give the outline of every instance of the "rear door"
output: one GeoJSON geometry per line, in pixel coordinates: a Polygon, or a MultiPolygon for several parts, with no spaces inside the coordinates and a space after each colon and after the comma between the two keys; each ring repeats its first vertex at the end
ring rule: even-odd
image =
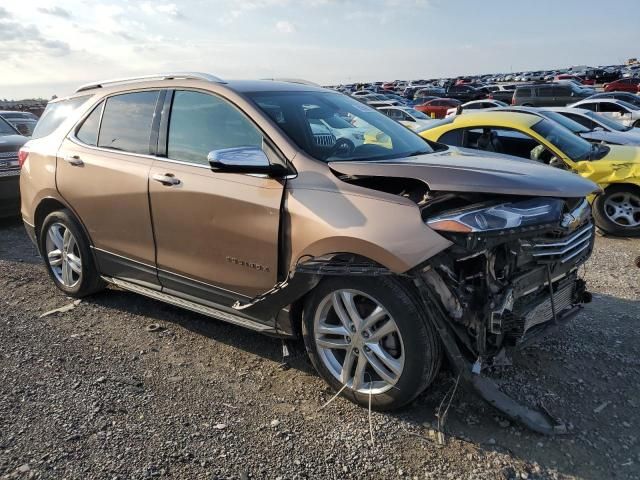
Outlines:
{"type": "Polygon", "coordinates": [[[148,177],[153,161],[150,148],[156,108],[162,96],[159,90],[133,92],[111,96],[100,102],[64,141],[58,153],[56,178],[58,190],[75,211],[85,226],[92,241],[100,272],[151,286],[157,285],[154,245],[148,197],[148,177]]]}
{"type": "Polygon", "coordinates": [[[250,298],[269,290],[277,283],[280,210],[284,188],[283,182],[265,176],[213,172],[207,160],[208,152],[219,149],[248,146],[260,146],[271,159],[277,156],[262,133],[242,111],[220,96],[199,91],[179,90],[169,95],[167,101],[171,103],[170,121],[164,114],[161,131],[159,153],[165,157],[154,162],[150,172],[149,192],[157,250],[158,273],[163,287],[172,292],[228,306],[240,298],[250,298]]]}

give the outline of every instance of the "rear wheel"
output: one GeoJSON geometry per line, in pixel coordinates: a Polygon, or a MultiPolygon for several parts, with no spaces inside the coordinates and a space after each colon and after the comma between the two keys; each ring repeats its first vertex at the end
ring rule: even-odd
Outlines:
{"type": "Polygon", "coordinates": [[[607,233],[618,236],[640,236],[640,190],[627,185],[616,185],[607,189],[604,194],[598,197],[595,202],[593,214],[597,224],[601,229],[607,233]]]}
{"type": "Polygon", "coordinates": [[[56,286],[66,294],[73,297],[80,298],[105,288],[105,283],[100,277],[95,266],[89,247],[89,243],[80,226],[67,209],[50,213],[44,220],[39,237],[40,248],[49,274],[56,286]]]}
{"type": "Polygon", "coordinates": [[[303,312],[303,333],[306,347],[312,362],[319,374],[336,390],[344,388],[342,395],[363,406],[368,406],[370,395],[372,408],[383,410],[398,408],[411,401],[432,382],[440,367],[442,354],[437,332],[424,315],[413,296],[396,280],[385,277],[350,278],[336,277],[323,281],[308,298],[303,312]]]}

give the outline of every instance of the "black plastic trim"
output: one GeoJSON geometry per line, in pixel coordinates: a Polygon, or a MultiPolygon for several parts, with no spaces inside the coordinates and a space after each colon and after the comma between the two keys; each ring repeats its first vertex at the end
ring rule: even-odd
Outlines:
{"type": "Polygon", "coordinates": [[[155,267],[115,254],[102,250],[98,248],[92,247],[97,262],[98,270],[101,274],[117,278],[141,285],[150,288],[158,290],[161,288],[158,282],[157,272],[155,267]]]}

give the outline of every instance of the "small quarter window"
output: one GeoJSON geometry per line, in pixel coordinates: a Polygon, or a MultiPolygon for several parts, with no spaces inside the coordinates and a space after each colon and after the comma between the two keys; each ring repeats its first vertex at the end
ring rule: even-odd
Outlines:
{"type": "Polygon", "coordinates": [[[97,106],[96,106],[89,116],[85,119],[77,133],[76,136],[80,141],[87,145],[96,146],[98,139],[98,130],[104,102],[102,102],[97,106]]]}

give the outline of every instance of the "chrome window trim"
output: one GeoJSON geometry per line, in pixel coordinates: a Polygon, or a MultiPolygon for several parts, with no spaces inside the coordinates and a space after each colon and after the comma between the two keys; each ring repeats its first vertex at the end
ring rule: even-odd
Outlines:
{"type": "MultiPolygon", "coordinates": [[[[209,94],[218,97],[227,102],[242,113],[255,127],[263,137],[263,141],[267,140],[274,150],[277,155],[284,159],[287,167],[293,169],[294,173],[286,176],[285,179],[297,178],[297,172],[291,161],[288,160],[281,150],[252,119],[247,113],[230,100],[217,93],[199,88],[189,87],[168,87],[160,88],[156,87],[152,88],[148,88],[140,88],[117,92],[101,97],[77,120],[67,135],[66,138],[76,145],[97,151],[141,158],[201,168],[212,171],[210,166],[197,163],[178,160],[147,154],[142,154],[96,146],[86,144],[77,138],[76,134],[86,119],[100,103],[103,103],[99,126],[97,143],[99,143],[99,136],[102,123],[102,119],[105,111],[106,101],[113,96],[148,91],[174,90],[191,91],[205,94],[209,94]]],[[[170,115],[169,117],[169,127],[170,125],[170,115]]]]}

